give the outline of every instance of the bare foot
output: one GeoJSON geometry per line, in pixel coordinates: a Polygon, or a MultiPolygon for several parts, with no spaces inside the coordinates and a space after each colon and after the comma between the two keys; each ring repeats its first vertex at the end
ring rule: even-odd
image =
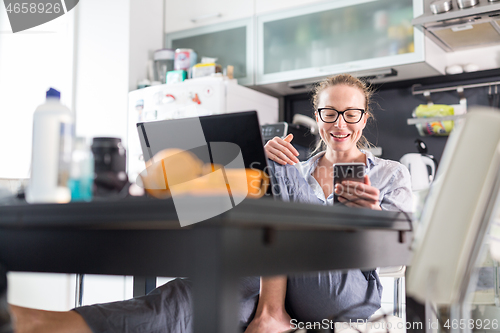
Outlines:
{"type": "Polygon", "coordinates": [[[61,312],[40,310],[27,308],[11,305],[11,310],[13,317],[15,329],[15,333],[93,333],[81,316],[76,311],[61,312]]]}

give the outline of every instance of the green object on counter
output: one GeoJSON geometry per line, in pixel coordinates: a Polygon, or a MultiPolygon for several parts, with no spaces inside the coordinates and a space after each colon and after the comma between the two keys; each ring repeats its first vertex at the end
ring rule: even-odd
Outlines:
{"type": "Polygon", "coordinates": [[[85,177],[87,178],[71,179],[68,180],[68,187],[71,192],[71,201],[91,201],[93,196],[93,181],[94,181],[93,177],[85,177]]]}
{"type": "Polygon", "coordinates": [[[74,143],[74,147],[71,158],[71,166],[67,185],[71,193],[71,201],[91,201],[93,195],[94,173],[94,160],[92,152],[86,141],[86,139],[82,137],[76,137],[74,143]]]}
{"type": "Polygon", "coordinates": [[[181,82],[187,79],[187,72],[184,70],[176,70],[172,71],[168,71],[166,75],[166,84],[181,82]]]}
{"type": "MultiPolygon", "coordinates": [[[[425,136],[445,136],[449,135],[451,131],[454,127],[454,121],[450,120],[444,121],[434,121],[429,123],[421,124],[416,125],[420,135],[425,136]]],[[[428,105],[422,104],[417,107],[414,112],[414,116],[420,118],[424,118],[441,117],[454,115],[454,110],[453,106],[436,104],[432,105],[428,105]]]]}

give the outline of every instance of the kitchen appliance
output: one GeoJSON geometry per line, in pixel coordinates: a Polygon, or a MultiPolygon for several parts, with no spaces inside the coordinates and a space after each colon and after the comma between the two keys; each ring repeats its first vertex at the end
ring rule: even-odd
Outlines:
{"type": "Polygon", "coordinates": [[[179,48],[175,50],[174,70],[182,70],[189,71],[191,67],[195,65],[197,61],[197,54],[191,49],[183,49],[179,48]]]}
{"type": "Polygon", "coordinates": [[[277,136],[277,137],[281,137],[284,138],[288,133],[288,123],[284,122],[278,122],[280,123],[262,125],[261,128],[261,132],[264,143],[266,143],[270,140],[277,136]]]}
{"type": "Polygon", "coordinates": [[[406,276],[406,292],[420,302],[439,306],[446,305],[450,310],[449,322],[456,322],[470,315],[471,293],[477,284],[477,266],[482,263],[484,246],[487,242],[490,226],[498,216],[498,209],[500,205],[500,131],[500,115],[497,110],[484,107],[474,107],[466,116],[464,121],[451,133],[441,158],[439,169],[426,201],[412,244],[413,257],[406,276]]]}
{"type": "Polygon", "coordinates": [[[159,120],[183,118],[237,112],[241,111],[256,110],[260,125],[278,122],[278,99],[237,84],[237,80],[230,80],[222,77],[206,77],[188,80],[174,84],[153,86],[129,92],[128,115],[128,135],[125,144],[127,148],[127,168],[130,181],[135,182],[138,174],[144,170],[145,164],[137,132],[137,123],[159,120]]]}
{"type": "Polygon", "coordinates": [[[423,27],[426,35],[448,52],[464,49],[491,45],[500,43],[500,1],[474,0],[456,0],[454,5],[451,0],[438,0],[430,3],[426,1],[424,7],[424,14],[414,19],[411,24],[423,27]]]}
{"type": "Polygon", "coordinates": [[[163,49],[155,51],[154,55],[155,81],[158,81],[162,83],[166,83],[166,73],[173,70],[174,66],[174,62],[175,54],[174,50],[170,49],[163,49]]]}
{"type": "Polygon", "coordinates": [[[429,157],[421,154],[415,153],[405,154],[400,160],[403,165],[407,166],[410,172],[411,178],[412,187],[412,191],[418,191],[422,190],[427,189],[434,178],[435,172],[436,167],[434,161],[429,157]]]}
{"type": "Polygon", "coordinates": [[[479,0],[456,0],[457,2],[458,7],[461,9],[469,8],[475,6],[479,3],[479,0]]]}
{"type": "Polygon", "coordinates": [[[318,139],[317,132],[317,124],[313,119],[307,116],[296,114],[293,119],[293,123],[282,122],[273,124],[262,125],[261,128],[262,136],[265,143],[277,136],[284,138],[289,134],[293,134],[292,144],[299,153],[297,157],[299,161],[303,161],[307,160],[314,149],[318,139]],[[309,121],[300,121],[304,118],[311,120],[309,121]],[[312,122],[314,124],[311,129],[312,122]]]}
{"type": "Polygon", "coordinates": [[[450,11],[451,10],[453,6],[452,4],[452,0],[437,0],[433,2],[430,5],[431,12],[434,14],[439,14],[450,11]]]}

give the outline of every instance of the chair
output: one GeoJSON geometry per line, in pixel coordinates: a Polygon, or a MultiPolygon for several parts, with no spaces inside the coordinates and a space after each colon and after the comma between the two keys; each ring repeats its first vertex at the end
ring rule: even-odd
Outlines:
{"type": "Polygon", "coordinates": [[[415,226],[415,236],[413,246],[414,254],[407,278],[407,293],[423,303],[450,306],[450,320],[468,320],[470,316],[470,309],[467,304],[469,300],[471,288],[476,280],[475,268],[478,262],[487,231],[499,208],[500,193],[500,112],[496,109],[477,107],[470,110],[463,123],[457,126],[450,135],[442,157],[439,169],[426,201],[419,224],[415,226]]]}

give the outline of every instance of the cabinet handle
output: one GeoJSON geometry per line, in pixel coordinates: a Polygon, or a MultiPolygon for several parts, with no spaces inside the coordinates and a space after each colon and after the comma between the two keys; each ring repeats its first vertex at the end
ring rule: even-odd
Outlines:
{"type": "Polygon", "coordinates": [[[222,17],[222,13],[218,12],[219,13],[207,14],[209,15],[204,15],[194,18],[193,18],[190,20],[194,23],[212,18],[215,18],[222,17]]]}

